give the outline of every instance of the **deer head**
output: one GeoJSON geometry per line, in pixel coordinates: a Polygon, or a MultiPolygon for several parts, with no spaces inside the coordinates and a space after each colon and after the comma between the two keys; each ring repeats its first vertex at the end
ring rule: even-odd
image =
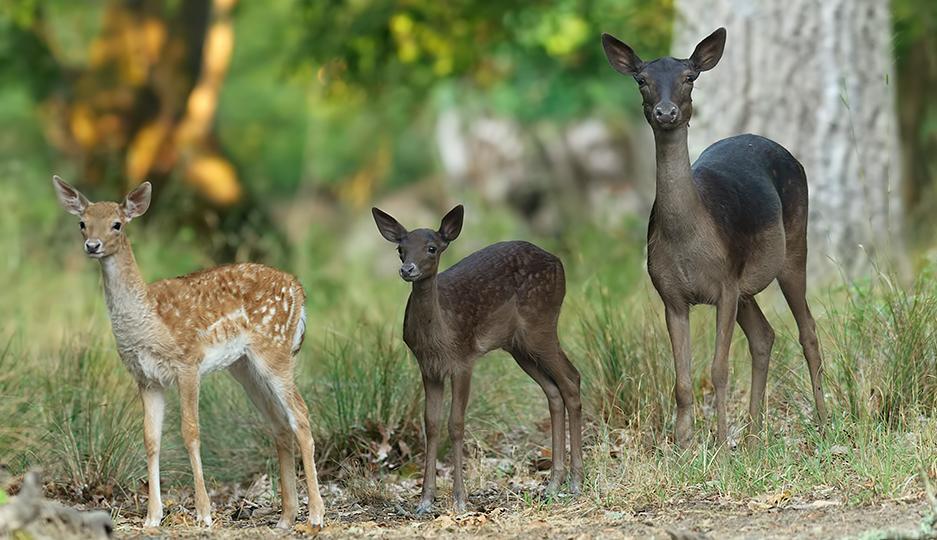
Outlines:
{"type": "Polygon", "coordinates": [[[701,72],[712,69],[720,60],[724,50],[726,32],[725,28],[719,28],[699,43],[689,59],[679,59],[671,57],[662,57],[649,62],[643,62],[631,47],[609,34],[603,33],[602,38],[603,46],[610,65],[621,74],[633,76],[638,85],[643,98],[643,108],[646,119],[654,130],[668,130],[687,125],[692,115],[692,93],[694,82],[701,72]]]}
{"type": "Polygon", "coordinates": [[[53,182],[59,202],[66,211],[80,218],[79,227],[83,237],[85,253],[92,258],[103,258],[115,254],[125,245],[124,228],[131,220],[145,213],[150,203],[152,190],[150,182],[145,182],[128,194],[122,203],[108,202],[91,203],[81,192],[57,176],[53,176],[53,182]]]}
{"type": "Polygon", "coordinates": [[[463,205],[458,205],[445,215],[438,230],[422,229],[408,231],[395,218],[375,207],[372,212],[377,228],[385,239],[396,244],[401,263],[399,274],[405,281],[413,282],[431,278],[437,274],[440,256],[452,241],[459,236],[463,224],[464,210],[463,205]]]}

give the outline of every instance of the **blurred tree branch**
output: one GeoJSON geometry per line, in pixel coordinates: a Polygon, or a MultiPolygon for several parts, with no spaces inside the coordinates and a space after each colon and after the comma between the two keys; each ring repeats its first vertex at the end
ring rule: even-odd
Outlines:
{"type": "Polygon", "coordinates": [[[236,171],[217,144],[213,125],[221,88],[230,62],[234,36],[231,19],[236,0],[191,0],[167,3],[156,0],[112,0],[96,6],[66,2],[35,2],[31,0],[7,1],[0,11],[4,40],[0,47],[3,76],[29,80],[38,104],[47,141],[80,165],[85,183],[119,179],[128,187],[145,179],[164,183],[175,170],[213,205],[224,207],[239,201],[242,192],[236,171]]]}

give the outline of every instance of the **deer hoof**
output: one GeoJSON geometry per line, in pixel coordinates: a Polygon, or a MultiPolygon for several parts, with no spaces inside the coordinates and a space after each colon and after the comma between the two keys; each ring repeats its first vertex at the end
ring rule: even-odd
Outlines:
{"type": "Polygon", "coordinates": [[[453,506],[454,514],[464,514],[466,511],[466,504],[463,498],[458,498],[454,500],[453,506]]]}
{"type": "Polygon", "coordinates": [[[418,505],[415,512],[416,516],[423,516],[428,514],[432,512],[433,508],[432,509],[433,503],[429,500],[422,500],[418,505]]]}
{"type": "Polygon", "coordinates": [[[582,482],[580,478],[575,477],[570,480],[570,494],[578,496],[581,492],[581,486],[582,482]]]}
{"type": "Polygon", "coordinates": [[[567,475],[565,469],[563,470],[554,470],[551,475],[551,479],[545,489],[545,495],[548,497],[553,497],[560,493],[562,486],[566,479],[567,475]]]}
{"type": "Polygon", "coordinates": [[[144,522],[144,528],[159,528],[162,518],[162,513],[155,515],[148,515],[144,522]]]}
{"type": "Polygon", "coordinates": [[[212,519],[210,513],[207,513],[203,515],[197,515],[197,522],[202,526],[209,528],[212,526],[212,519]]]}

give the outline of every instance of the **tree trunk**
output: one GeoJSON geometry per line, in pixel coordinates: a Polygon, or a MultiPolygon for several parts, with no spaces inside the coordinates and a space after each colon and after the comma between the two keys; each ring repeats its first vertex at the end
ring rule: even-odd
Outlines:
{"type": "Polygon", "coordinates": [[[895,262],[902,268],[901,172],[895,104],[894,69],[890,42],[892,25],[889,2],[878,0],[787,0],[783,2],[736,0],[678,0],[675,28],[674,56],[687,58],[698,41],[720,26],[726,26],[728,35],[724,57],[713,71],[700,75],[694,94],[694,110],[689,139],[691,157],[719,139],[746,132],[763,135],[784,145],[804,165],[810,188],[809,238],[811,273],[828,275],[841,271],[851,277],[862,275],[874,264],[895,262]]]}
{"type": "Polygon", "coordinates": [[[234,41],[232,13],[237,0],[188,0],[172,7],[159,0],[108,0],[94,10],[100,30],[94,35],[82,36],[77,45],[62,41],[58,27],[68,25],[69,10],[85,9],[63,3],[61,10],[39,9],[31,30],[44,45],[48,57],[36,61],[57,72],[58,88],[43,97],[41,107],[47,137],[52,144],[82,165],[81,181],[90,183],[121,176],[129,188],[146,179],[161,184],[175,171],[215,207],[231,207],[242,198],[242,189],[236,170],[219,148],[214,133],[214,121],[222,85],[230,62],[234,41]]]}

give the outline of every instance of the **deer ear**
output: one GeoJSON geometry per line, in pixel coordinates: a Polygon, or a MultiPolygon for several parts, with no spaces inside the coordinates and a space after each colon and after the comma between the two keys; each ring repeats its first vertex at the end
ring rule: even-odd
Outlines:
{"type": "Polygon", "coordinates": [[[400,224],[397,220],[388,214],[373,206],[372,214],[378,229],[382,236],[389,241],[394,243],[398,243],[402,242],[408,233],[407,229],[400,224]]]}
{"type": "Polygon", "coordinates": [[[57,197],[62,207],[69,213],[80,217],[91,202],[79,191],[56,175],[53,175],[53,183],[57,197]]]}
{"type": "Polygon", "coordinates": [[[443,239],[448,243],[454,241],[459,235],[462,229],[464,214],[464,207],[460,204],[455,207],[446,214],[443,218],[438,232],[443,239]]]}
{"type": "Polygon", "coordinates": [[[726,28],[720,27],[698,44],[690,58],[690,61],[696,70],[701,72],[709,70],[716,66],[723,55],[726,37],[726,28]]]}
{"type": "Polygon", "coordinates": [[[130,220],[143,215],[147,210],[150,204],[152,192],[152,187],[149,181],[143,183],[127,195],[121,206],[123,212],[126,218],[130,220]]]}
{"type": "Polygon", "coordinates": [[[625,75],[634,75],[640,72],[644,65],[644,63],[633,50],[631,47],[608,33],[602,33],[602,42],[605,53],[610,65],[618,72],[625,75]]]}

